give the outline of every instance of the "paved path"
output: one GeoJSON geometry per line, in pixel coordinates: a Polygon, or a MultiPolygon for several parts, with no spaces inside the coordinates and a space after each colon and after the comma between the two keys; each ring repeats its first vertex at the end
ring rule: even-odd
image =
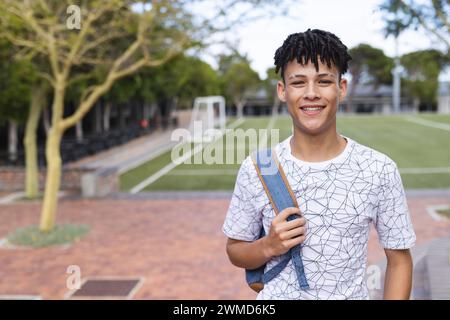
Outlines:
{"type": "MultiPolygon", "coordinates": [[[[86,157],[77,161],[67,164],[67,168],[100,168],[117,167],[119,172],[123,172],[142,163],[150,160],[168,150],[178,142],[171,141],[172,129],[165,130],[161,129],[157,130],[147,135],[140,137],[122,145],[104,151],[92,156],[86,157]]],[[[191,110],[179,111],[179,128],[187,128],[190,121],[191,110]]]]}
{"type": "MultiPolygon", "coordinates": [[[[79,265],[83,277],[117,276],[128,277],[144,277],[145,281],[134,299],[254,299],[255,295],[245,284],[243,271],[231,265],[225,253],[225,237],[220,230],[229,201],[225,196],[218,198],[211,197],[195,198],[193,193],[191,199],[160,199],[140,197],[130,198],[112,198],[101,200],[66,199],[59,203],[58,223],[68,222],[87,224],[91,229],[90,233],[80,241],[69,247],[54,247],[38,249],[12,249],[0,248],[0,295],[37,295],[45,299],[63,299],[68,291],[66,287],[68,265],[79,265]]],[[[450,235],[450,221],[435,221],[426,211],[428,205],[450,205],[450,197],[408,197],[408,203],[417,235],[417,246],[425,245],[434,239],[450,235]]],[[[16,228],[38,223],[40,204],[35,202],[0,205],[0,239],[16,228]]],[[[384,255],[376,240],[376,234],[372,231],[369,244],[368,265],[377,263],[384,255]]]]}

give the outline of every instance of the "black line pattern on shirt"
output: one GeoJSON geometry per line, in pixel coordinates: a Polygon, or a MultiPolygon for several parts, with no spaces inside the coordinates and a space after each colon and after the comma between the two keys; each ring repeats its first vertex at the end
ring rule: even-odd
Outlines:
{"type": "MultiPolygon", "coordinates": [[[[301,166],[290,157],[289,138],[276,147],[278,156],[296,196],[301,210],[308,222],[306,239],[302,251],[302,257],[306,274],[311,290],[303,292],[299,289],[295,271],[291,263],[259,293],[258,299],[368,299],[368,294],[364,281],[370,225],[374,223],[382,247],[393,249],[409,248],[415,243],[415,236],[411,222],[401,179],[395,162],[385,155],[349,139],[347,153],[337,161],[332,161],[323,167],[301,166]]],[[[223,227],[223,231],[228,237],[248,241],[257,240],[262,224],[268,232],[274,213],[251,161],[249,157],[241,164],[234,191],[223,227]]],[[[280,258],[276,257],[268,262],[267,269],[278,263],[280,258]]]]}

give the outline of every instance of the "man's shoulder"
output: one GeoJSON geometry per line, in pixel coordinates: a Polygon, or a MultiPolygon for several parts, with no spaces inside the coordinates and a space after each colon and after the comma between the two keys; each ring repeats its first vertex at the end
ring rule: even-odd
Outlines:
{"type": "Polygon", "coordinates": [[[360,161],[366,161],[380,163],[384,165],[396,166],[395,161],[386,154],[374,148],[360,143],[352,139],[352,156],[356,158],[360,161]]]}
{"type": "Polygon", "coordinates": [[[258,179],[258,175],[252,158],[252,155],[250,154],[241,162],[237,178],[240,179],[247,179],[251,181],[253,185],[256,179],[258,179]]]}

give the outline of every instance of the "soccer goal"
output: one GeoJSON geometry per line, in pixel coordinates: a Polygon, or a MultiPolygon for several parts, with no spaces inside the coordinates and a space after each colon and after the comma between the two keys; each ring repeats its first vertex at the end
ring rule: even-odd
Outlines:
{"type": "Polygon", "coordinates": [[[211,141],[217,133],[217,130],[224,132],[226,123],[225,99],[221,96],[208,96],[204,97],[195,97],[190,125],[190,129],[192,136],[191,141],[196,142],[200,142],[211,141]]]}

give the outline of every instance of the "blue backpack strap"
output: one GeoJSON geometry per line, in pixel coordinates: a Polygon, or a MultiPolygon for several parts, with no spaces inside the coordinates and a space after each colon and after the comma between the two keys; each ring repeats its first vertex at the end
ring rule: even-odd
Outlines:
{"type": "MultiPolygon", "coordinates": [[[[263,149],[255,152],[252,156],[253,161],[259,177],[273,208],[276,214],[289,207],[299,207],[296,198],[290,186],[283,170],[277,158],[275,150],[270,149],[263,149]]],[[[246,270],[246,274],[247,282],[251,285],[250,281],[267,283],[279,274],[285,267],[291,258],[297,274],[299,285],[302,290],[307,290],[309,287],[304,271],[303,263],[300,255],[301,245],[297,245],[290,249],[287,253],[283,255],[280,262],[271,269],[264,273],[264,269],[265,265],[255,270],[246,270]]],[[[288,221],[298,218],[298,215],[292,215],[287,218],[288,221]]],[[[264,230],[262,230],[260,237],[264,236],[264,230]]]]}

